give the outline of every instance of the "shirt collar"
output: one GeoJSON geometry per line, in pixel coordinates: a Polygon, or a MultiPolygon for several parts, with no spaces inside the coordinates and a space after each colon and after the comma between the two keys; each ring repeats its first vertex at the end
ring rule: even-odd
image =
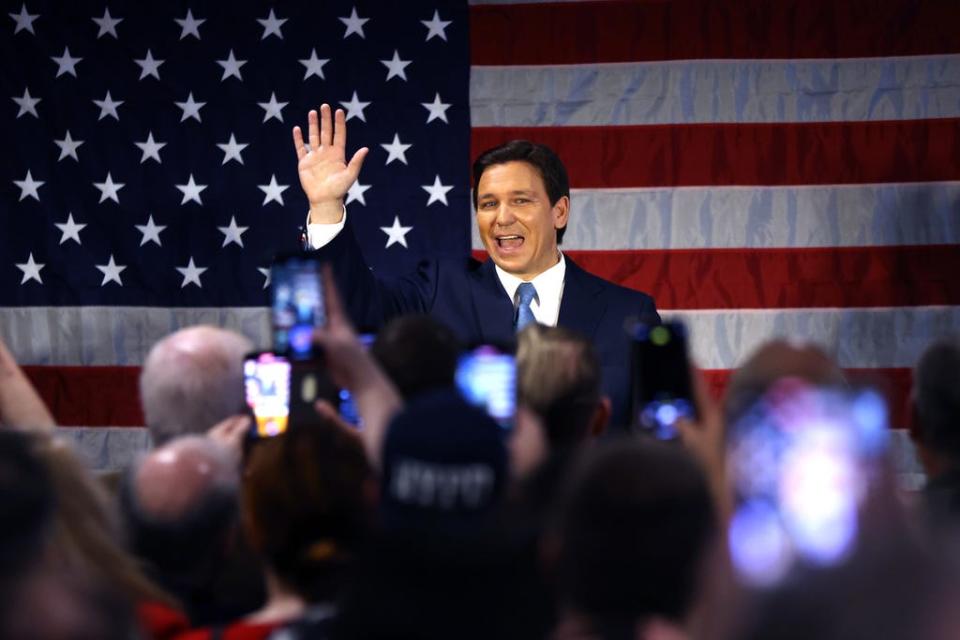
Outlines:
{"type": "MultiPolygon", "coordinates": [[[[539,274],[530,281],[534,286],[537,292],[537,298],[549,291],[559,291],[564,281],[565,275],[565,259],[562,253],[558,250],[559,259],[557,263],[539,274]]],[[[515,302],[516,292],[519,286],[524,280],[504,270],[495,264],[495,270],[500,281],[511,300],[515,302]]]]}

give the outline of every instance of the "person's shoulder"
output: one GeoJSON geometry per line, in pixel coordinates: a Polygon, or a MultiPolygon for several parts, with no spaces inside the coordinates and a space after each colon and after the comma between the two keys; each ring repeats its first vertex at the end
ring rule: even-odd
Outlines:
{"type": "Polygon", "coordinates": [[[589,287],[595,289],[611,299],[640,306],[653,305],[653,299],[651,295],[642,291],[620,285],[589,272],[578,265],[567,255],[567,277],[578,278],[589,287]]]}

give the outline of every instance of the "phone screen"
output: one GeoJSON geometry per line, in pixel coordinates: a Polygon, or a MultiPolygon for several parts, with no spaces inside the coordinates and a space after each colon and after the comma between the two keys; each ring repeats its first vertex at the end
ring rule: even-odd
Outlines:
{"type": "Polygon", "coordinates": [[[680,322],[653,326],[639,325],[634,331],[632,375],[633,379],[632,408],[634,428],[648,433],[661,440],[677,439],[676,421],[681,417],[696,418],[696,409],[693,400],[685,327],[680,322]]]}
{"type": "Polygon", "coordinates": [[[303,253],[278,258],[271,267],[271,311],[274,341],[274,350],[278,353],[287,353],[292,358],[299,360],[314,357],[313,336],[314,329],[326,325],[326,315],[319,260],[315,255],[303,253]]]}
{"type": "MultiPolygon", "coordinates": [[[[362,427],[362,420],[352,394],[346,389],[340,389],[338,393],[339,397],[339,412],[342,418],[349,423],[359,428],[362,427]]],[[[375,334],[369,333],[363,333],[357,337],[366,350],[368,350],[376,338],[375,334]]]]}
{"type": "Polygon", "coordinates": [[[504,428],[510,428],[513,424],[516,408],[516,364],[514,355],[490,346],[483,346],[469,352],[459,360],[455,376],[455,383],[467,401],[481,407],[504,428]]]}
{"type": "Polygon", "coordinates": [[[269,437],[283,434],[288,429],[290,409],[290,387],[291,365],[286,359],[268,352],[247,357],[244,363],[244,379],[246,403],[252,411],[255,419],[255,432],[258,437],[269,437]]]}

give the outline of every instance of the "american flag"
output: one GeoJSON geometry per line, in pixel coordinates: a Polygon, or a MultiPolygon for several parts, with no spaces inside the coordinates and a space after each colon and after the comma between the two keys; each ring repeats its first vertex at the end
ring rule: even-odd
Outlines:
{"type": "MultiPolygon", "coordinates": [[[[465,255],[469,250],[469,193],[468,16],[465,2],[232,2],[71,2],[5,1],[0,67],[5,104],[0,114],[0,135],[5,142],[0,199],[0,332],[43,392],[61,425],[94,427],[142,425],[136,391],[137,370],[152,342],[180,326],[206,321],[239,329],[267,348],[266,314],[268,266],[275,252],[297,248],[308,207],[300,189],[290,130],[294,124],[306,125],[306,112],[324,102],[346,109],[351,150],[366,145],[372,150],[347,200],[368,262],[379,272],[409,271],[423,254],[465,255]]],[[[112,447],[136,433],[82,432],[90,447],[112,447]]]]}
{"type": "Polygon", "coordinates": [[[3,334],[26,363],[53,366],[32,370],[65,425],[137,424],[138,415],[116,415],[83,393],[111,386],[136,399],[132,381],[149,341],[188,321],[207,320],[262,334],[261,297],[266,253],[287,244],[305,215],[288,141],[289,127],[320,101],[368,103],[364,121],[352,117],[348,147],[373,149],[360,176],[364,200],[349,205],[367,255],[377,269],[403,269],[420,253],[467,250],[472,222],[467,192],[469,160],[477,152],[510,138],[525,137],[554,146],[570,170],[574,202],[563,250],[599,276],[652,293],[664,315],[684,317],[691,329],[695,357],[717,388],[757,344],[779,334],[821,343],[853,374],[886,381],[898,425],[916,356],[933,337],[960,329],[960,104],[960,4],[953,0],[675,0],[517,3],[492,0],[473,4],[396,2],[235,5],[222,17],[208,4],[108,5],[118,36],[102,32],[103,4],[13,3],[2,45],[7,107],[2,127],[18,149],[4,159],[4,237],[0,239],[3,334]],[[102,287],[110,251],[123,266],[124,289],[166,279],[166,296],[125,301],[114,282],[102,287]],[[161,261],[133,225],[145,225],[151,212],[171,245],[161,261]],[[53,284],[87,282],[64,298],[30,298],[53,284]],[[242,166],[220,149],[233,132],[245,147],[242,166]],[[200,194],[204,204],[182,203],[190,176],[209,187],[200,194]],[[45,282],[20,284],[31,250],[45,282]],[[59,244],[71,211],[84,241],[59,244]],[[99,200],[108,173],[121,187],[118,202],[99,200]],[[263,200],[273,175],[284,190],[284,206],[263,200]],[[246,247],[222,244],[234,214],[246,247]],[[140,161],[151,130],[164,162],[140,161]],[[191,91],[204,121],[180,120],[191,91]],[[94,253],[94,236],[129,236],[126,251],[104,241],[94,253]],[[157,78],[143,77],[148,50],[163,62],[157,78]],[[191,257],[204,287],[181,287],[191,257]],[[282,103],[284,122],[265,119],[272,94],[282,103]],[[314,48],[326,77],[304,77],[314,48]],[[107,92],[125,103],[98,121],[107,92]],[[59,158],[69,128],[79,159],[59,158]],[[410,227],[405,247],[380,229],[410,227]],[[58,77],[66,48],[82,61],[58,77]],[[186,37],[181,22],[190,17],[208,20],[186,37]],[[137,305],[140,324],[124,323],[126,305],[137,305]],[[231,52],[246,64],[225,80],[231,52]],[[46,183],[20,201],[26,178],[46,183]],[[271,9],[284,38],[267,33],[271,9]],[[38,96],[37,117],[18,111],[38,96]],[[57,184],[82,171],[84,179],[64,189],[57,184]],[[406,62],[407,81],[389,76],[406,62]],[[404,163],[394,155],[411,142],[404,163]],[[431,102],[450,122],[432,117],[431,102]],[[23,13],[39,15],[28,30],[23,13]],[[364,38],[351,30],[363,19],[364,38]],[[90,234],[99,218],[110,224],[90,234]]]}

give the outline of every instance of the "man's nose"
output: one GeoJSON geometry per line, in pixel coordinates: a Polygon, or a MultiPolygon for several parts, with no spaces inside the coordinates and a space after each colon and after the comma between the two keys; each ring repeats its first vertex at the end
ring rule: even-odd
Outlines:
{"type": "Polygon", "coordinates": [[[503,202],[497,209],[496,224],[503,227],[511,225],[516,221],[516,217],[509,203],[503,202]]]}

